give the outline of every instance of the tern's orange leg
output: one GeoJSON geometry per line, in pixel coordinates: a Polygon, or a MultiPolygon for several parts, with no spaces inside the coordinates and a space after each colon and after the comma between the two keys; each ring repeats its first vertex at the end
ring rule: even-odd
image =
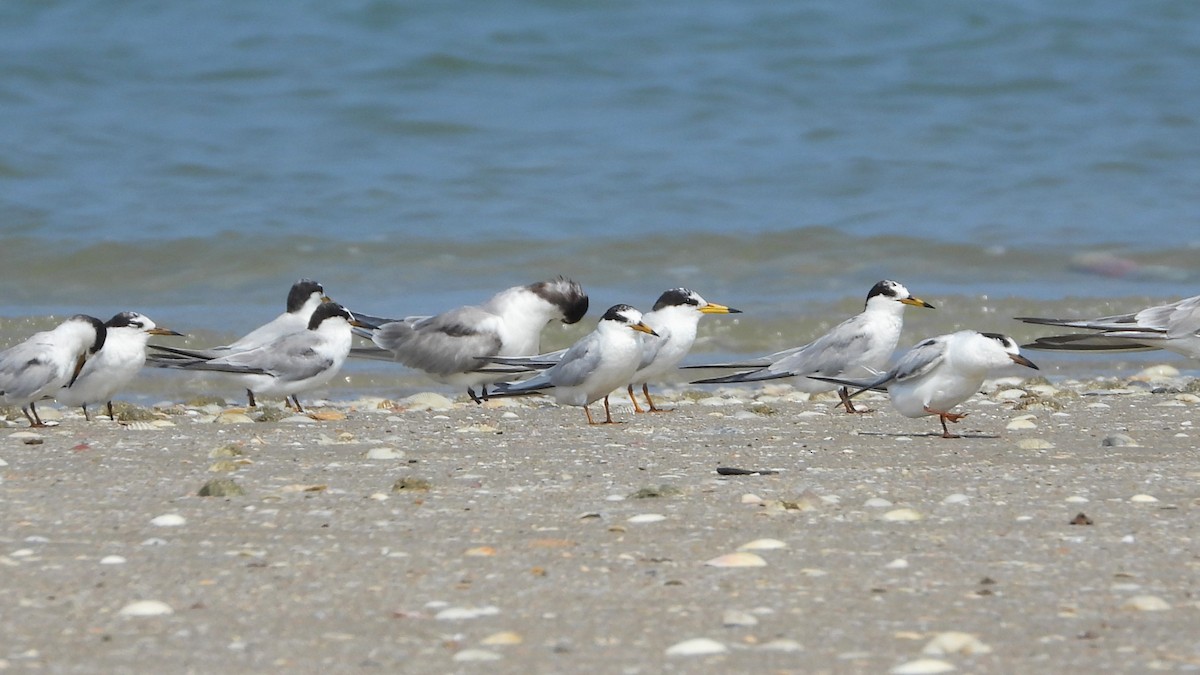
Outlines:
{"type": "Polygon", "coordinates": [[[951,434],[948,429],[946,422],[956,423],[968,415],[965,413],[959,414],[935,410],[925,405],[924,410],[931,414],[938,415],[943,429],[943,438],[959,438],[962,436],[955,434],[951,434]]]}
{"type": "Polygon", "coordinates": [[[636,413],[641,413],[645,412],[640,406],[634,392],[633,385],[629,384],[627,388],[628,395],[631,399],[636,413]]]}

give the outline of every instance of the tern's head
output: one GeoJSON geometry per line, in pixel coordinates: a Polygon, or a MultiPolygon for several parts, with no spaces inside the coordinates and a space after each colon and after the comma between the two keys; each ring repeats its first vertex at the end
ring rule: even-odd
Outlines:
{"type": "Polygon", "coordinates": [[[85,337],[86,342],[90,344],[88,351],[94,354],[102,348],[107,338],[107,331],[103,322],[96,318],[85,314],[78,314],[71,317],[60,326],[72,331],[80,331],[85,337]]]}
{"type": "Polygon", "coordinates": [[[321,304],[313,313],[307,326],[308,330],[316,330],[325,322],[331,320],[343,320],[351,326],[368,327],[356,319],[352,313],[336,302],[327,302],[321,304]]]}
{"type": "Polygon", "coordinates": [[[534,283],[523,287],[555,308],[563,324],[573,324],[581,320],[586,313],[589,305],[589,300],[581,285],[572,280],[560,276],[554,279],[534,283]]]}
{"type": "Polygon", "coordinates": [[[704,314],[717,314],[740,313],[740,310],[735,309],[725,306],[707,302],[696,292],[686,288],[676,288],[664,292],[658,299],[653,307],[653,311],[658,311],[673,307],[689,308],[704,314]]]}
{"type": "Polygon", "coordinates": [[[181,334],[169,329],[157,327],[153,321],[144,315],[136,312],[127,311],[116,314],[104,324],[107,329],[127,328],[150,335],[181,336],[181,334]]]}
{"type": "MultiPolygon", "coordinates": [[[[981,333],[982,336],[997,346],[1003,353],[1006,358],[1010,361],[1036,370],[1039,369],[1032,361],[1020,354],[1017,342],[1012,338],[1003,334],[993,333],[981,333]]],[[[1004,365],[1008,363],[1001,358],[999,365],[1004,365]]]]}
{"type": "Polygon", "coordinates": [[[897,282],[889,280],[882,280],[875,284],[867,295],[866,307],[879,306],[883,307],[890,306],[894,307],[893,303],[922,307],[933,309],[933,305],[913,296],[906,287],[897,282]]]}
{"type": "Polygon", "coordinates": [[[287,313],[294,313],[302,310],[310,303],[327,303],[331,301],[325,294],[323,286],[314,280],[303,278],[293,284],[289,292],[287,300],[287,313]]]}
{"type": "Polygon", "coordinates": [[[623,304],[618,304],[609,308],[601,318],[600,325],[623,326],[639,332],[657,336],[657,333],[642,321],[642,313],[634,307],[623,304]]]}

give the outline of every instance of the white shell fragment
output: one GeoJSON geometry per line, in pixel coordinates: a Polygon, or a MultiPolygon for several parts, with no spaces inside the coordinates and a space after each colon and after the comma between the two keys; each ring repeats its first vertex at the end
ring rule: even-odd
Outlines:
{"type": "Polygon", "coordinates": [[[671,656],[695,656],[720,654],[728,652],[728,648],[723,644],[714,640],[706,638],[696,638],[678,643],[670,647],[666,651],[666,655],[671,656]]]}
{"type": "Polygon", "coordinates": [[[927,643],[922,650],[922,654],[929,656],[962,655],[966,656],[991,653],[993,649],[982,642],[976,637],[968,633],[956,631],[950,631],[938,634],[927,643]]]}
{"type": "Polygon", "coordinates": [[[120,616],[129,617],[142,617],[161,616],[173,614],[174,610],[167,604],[163,602],[154,600],[144,600],[131,603],[122,608],[118,613],[120,616]]]}
{"type": "Polygon", "coordinates": [[[934,675],[951,672],[956,670],[955,666],[945,661],[934,659],[917,659],[897,666],[890,671],[891,675],[934,675]]]}
{"type": "Polygon", "coordinates": [[[764,538],[751,541],[738,547],[738,550],[744,551],[761,550],[774,550],[787,548],[787,544],[781,540],[768,538],[764,538]]]}
{"type": "Polygon", "coordinates": [[[658,522],[666,520],[666,516],[661,514],[652,514],[641,514],[630,517],[626,522],[637,524],[642,524],[658,522]]]}
{"type": "Polygon", "coordinates": [[[886,512],[881,516],[881,520],[892,522],[909,522],[922,520],[923,516],[917,511],[910,508],[901,508],[886,512]]]}
{"type": "Polygon", "coordinates": [[[767,566],[766,561],[760,556],[754,553],[746,551],[741,551],[724,555],[709,560],[704,563],[707,566],[726,568],[743,567],[763,567],[767,566]]]}
{"type": "Polygon", "coordinates": [[[150,524],[159,527],[175,527],[184,525],[187,521],[184,517],[177,514],[165,514],[155,518],[150,521],[150,524]]]}
{"type": "Polygon", "coordinates": [[[1164,600],[1156,596],[1146,595],[1139,595],[1131,598],[1121,605],[1123,609],[1138,611],[1165,611],[1171,609],[1171,605],[1164,600]]]}

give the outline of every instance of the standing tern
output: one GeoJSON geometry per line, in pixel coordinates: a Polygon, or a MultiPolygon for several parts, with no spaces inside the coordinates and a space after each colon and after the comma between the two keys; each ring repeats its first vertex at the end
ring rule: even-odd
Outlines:
{"type": "Polygon", "coordinates": [[[78,314],[51,330],[36,333],[21,343],[0,352],[0,403],[7,405],[19,405],[33,428],[45,426],[36,410],[35,402],[56,392],[73,381],[79,374],[89,356],[97,353],[105,344],[107,333],[104,323],[94,317],[78,314]]]}
{"type": "MultiPolygon", "coordinates": [[[[639,334],[642,348],[642,356],[637,370],[627,388],[636,413],[644,413],[634,392],[635,386],[640,384],[650,412],[661,412],[649,394],[648,383],[659,381],[661,377],[674,370],[691,349],[695,341],[699,320],[706,314],[723,314],[742,313],[737,309],[708,302],[696,292],[686,288],[674,288],[662,293],[650,312],[644,314],[642,320],[656,332],[658,338],[639,334]]],[[[487,360],[498,364],[529,369],[541,369],[554,365],[566,351],[565,349],[533,357],[500,357],[487,360]]]]}
{"type": "Polygon", "coordinates": [[[106,403],[110,420],[115,420],[111,399],[114,394],[130,382],[146,362],[148,340],[153,336],[182,336],[175,331],[159,327],[146,316],[135,312],[121,312],[105,322],[106,338],[102,348],[89,358],[71,383],[54,394],[55,398],[64,405],[81,407],[87,420],[91,420],[87,407],[89,403],[106,403]]]}
{"type": "Polygon", "coordinates": [[[558,362],[528,380],[512,383],[499,383],[493,395],[500,396],[528,394],[553,387],[552,394],[558,404],[583,407],[589,424],[595,424],[588,405],[604,397],[606,417],[605,423],[613,423],[608,398],[612,391],[631,382],[640,362],[642,351],[638,332],[653,336],[656,332],[643,322],[642,313],[628,305],[618,304],[608,309],[599,321],[595,330],[580,339],[569,348],[558,362]]]}
{"type": "Polygon", "coordinates": [[[1039,338],[1022,348],[1048,350],[1094,352],[1167,350],[1194,359],[1200,359],[1200,296],[1193,296],[1173,303],[1148,307],[1134,313],[1087,319],[1069,319],[1017,317],[1021,322],[1090,330],[1094,333],[1075,333],[1039,338]]]}
{"type": "Polygon", "coordinates": [[[575,324],[585,315],[588,307],[588,297],[579,284],[562,276],[555,279],[510,288],[499,293],[480,305],[462,306],[434,316],[411,317],[392,320],[356,313],[360,320],[372,326],[370,331],[355,331],[371,339],[378,348],[352,349],[353,356],[398,361],[408,367],[423,371],[438,382],[466,387],[468,395],[478,404],[481,400],[474,388],[480,387],[482,398],[488,398],[487,386],[510,376],[511,372],[486,372],[482,359],[489,357],[533,355],[539,352],[541,331],[549,321],[558,319],[565,324],[575,324]]]}
{"type": "MultiPolygon", "coordinates": [[[[903,326],[903,316],[906,305],[933,309],[933,305],[912,295],[901,283],[883,279],[873,286],[867,296],[864,311],[844,321],[817,339],[803,346],[786,350],[746,363],[684,366],[687,368],[724,368],[753,367],[757,369],[722,377],[697,380],[694,384],[753,382],[792,377],[797,378],[795,385],[799,390],[816,393],[836,389],[829,379],[811,379],[813,375],[823,378],[854,378],[871,376],[883,370],[895,351],[903,326]]],[[[847,389],[843,385],[838,393],[847,412],[859,412],[849,398],[847,389]]]]}
{"type": "MultiPolygon", "coordinates": [[[[172,367],[198,359],[210,360],[239,352],[252,350],[273,342],[279,338],[290,334],[305,331],[314,312],[320,305],[331,302],[322,285],[314,280],[303,278],[292,284],[287,297],[286,311],[230,344],[207,349],[189,350],[185,355],[173,350],[163,350],[150,356],[149,365],[160,367],[172,367]]],[[[248,403],[253,408],[256,404],[253,390],[247,390],[248,403]]],[[[156,345],[150,345],[155,349],[161,349],[156,345]]]]}
{"type": "Polygon", "coordinates": [[[1039,369],[1034,363],[1020,354],[1018,346],[1012,338],[1001,334],[964,330],[927,339],[914,346],[888,371],[874,380],[856,381],[839,378],[820,378],[826,381],[858,388],[848,396],[854,397],[868,390],[886,390],[894,408],[908,418],[937,415],[942,423],[944,438],[958,438],[947,429],[947,421],[958,422],[967,413],[951,413],[951,409],[978,392],[990,370],[1014,363],[1034,369],[1039,369]]]}
{"type": "Polygon", "coordinates": [[[176,367],[181,369],[214,371],[231,373],[240,379],[247,389],[261,395],[283,395],[290,408],[293,402],[297,412],[304,412],[297,395],[327,383],[338,373],[348,356],[352,341],[352,326],[362,325],[341,305],[332,302],[321,305],[314,311],[305,331],[280,336],[261,346],[211,359],[187,359],[189,351],[162,348],[185,357],[176,367]]]}

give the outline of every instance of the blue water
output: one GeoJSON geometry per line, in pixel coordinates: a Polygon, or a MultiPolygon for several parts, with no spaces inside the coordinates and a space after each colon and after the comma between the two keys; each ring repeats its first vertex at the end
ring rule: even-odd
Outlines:
{"type": "Polygon", "coordinates": [[[595,308],[621,301],[646,307],[666,287],[689,284],[719,303],[785,315],[853,307],[876,279],[895,276],[924,296],[970,299],[1008,297],[1050,310],[1076,308],[1067,298],[1116,299],[1115,305],[1195,294],[1200,243],[1200,4],[1190,0],[955,3],[943,2],[607,1],[430,2],[342,1],[7,0],[0,5],[0,222],[4,317],[140,308],[187,330],[241,331],[279,310],[288,285],[301,275],[320,278],[338,300],[377,314],[427,313],[553,274],[570,274],[592,290],[595,308]]]}

